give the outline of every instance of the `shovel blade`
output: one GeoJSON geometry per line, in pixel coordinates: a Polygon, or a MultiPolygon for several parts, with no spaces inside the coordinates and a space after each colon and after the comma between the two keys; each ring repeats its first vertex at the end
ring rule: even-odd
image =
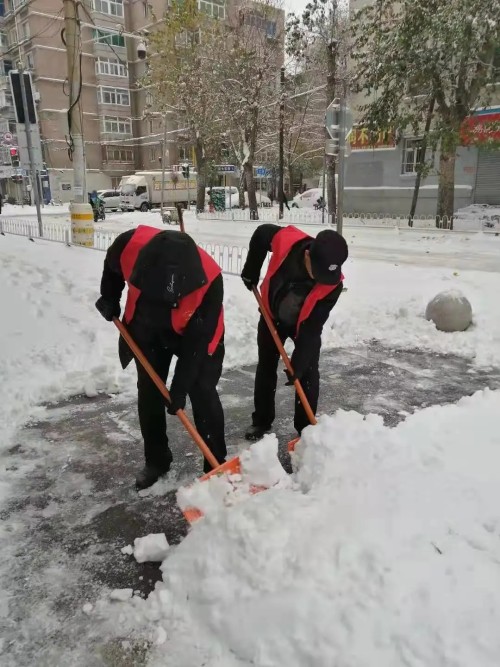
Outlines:
{"type": "Polygon", "coordinates": [[[295,451],[296,446],[299,442],[300,441],[300,437],[297,437],[289,442],[287,446],[287,449],[289,453],[291,453],[295,451]]]}
{"type": "MultiPolygon", "coordinates": [[[[202,483],[208,480],[212,477],[225,474],[228,475],[235,475],[241,473],[241,465],[239,457],[234,457],[205,474],[198,481],[202,483]]],[[[188,523],[192,524],[198,520],[203,516],[203,512],[199,509],[194,507],[190,507],[183,510],[183,514],[188,523]]]]}

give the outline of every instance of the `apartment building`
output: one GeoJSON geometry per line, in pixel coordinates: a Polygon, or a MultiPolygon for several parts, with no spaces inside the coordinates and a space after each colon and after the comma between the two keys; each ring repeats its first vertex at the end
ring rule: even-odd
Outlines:
{"type": "MultiPolygon", "coordinates": [[[[416,136],[409,131],[382,132],[374,144],[370,144],[367,132],[359,124],[351,138],[351,155],[347,163],[346,184],[348,188],[347,207],[351,212],[406,215],[409,210],[415,182],[422,143],[422,136],[416,136]]],[[[500,204],[500,152],[472,145],[463,145],[458,148],[455,172],[455,209],[461,208],[471,203],[500,204]]],[[[495,67],[499,74],[499,83],[493,91],[491,106],[486,109],[479,109],[468,120],[469,127],[484,139],[494,136],[500,141],[498,126],[500,122],[500,52],[499,48],[495,67]]],[[[435,215],[437,198],[439,151],[433,157],[433,169],[424,182],[420,193],[417,214],[426,215],[435,215]]],[[[368,101],[363,93],[352,96],[350,100],[355,122],[359,121],[361,114],[360,107],[368,101]]],[[[350,0],[351,13],[367,5],[372,4],[374,0],[350,0]]]]}
{"type": "MultiPolygon", "coordinates": [[[[137,46],[143,34],[155,30],[168,8],[169,0],[84,0],[79,10],[82,27],[82,54],[81,59],[82,85],[81,98],[87,167],[87,188],[103,189],[117,186],[122,176],[140,169],[161,169],[163,157],[167,166],[192,159],[192,151],[185,137],[178,133],[179,121],[173,114],[163,116],[154,112],[151,95],[140,85],[147,64],[137,56],[137,46]],[[167,138],[162,156],[162,140],[166,128],[167,138]]],[[[67,66],[64,33],[63,3],[59,0],[0,0],[0,137],[8,136],[9,142],[0,141],[0,182],[3,193],[21,197],[20,184],[13,182],[10,149],[16,145],[15,115],[9,86],[8,71],[16,68],[19,61],[32,72],[44,158],[50,179],[52,199],[67,201],[72,197],[72,168],[67,145],[67,115],[68,99],[66,93],[67,66]]],[[[236,0],[199,0],[201,9],[216,18],[225,19],[237,4],[236,0]]]]}

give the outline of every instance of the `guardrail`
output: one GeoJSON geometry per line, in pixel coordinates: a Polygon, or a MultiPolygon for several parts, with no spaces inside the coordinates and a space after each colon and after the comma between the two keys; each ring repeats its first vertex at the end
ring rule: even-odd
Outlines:
{"type": "MultiPolygon", "coordinates": [[[[240,275],[249,250],[245,247],[201,242],[197,244],[204,249],[219,265],[224,273],[230,275],[240,275]]],[[[436,231],[435,219],[420,219],[413,228],[408,228],[408,222],[406,218],[377,218],[373,216],[369,218],[352,216],[347,218],[353,226],[364,226],[365,222],[367,227],[377,227],[389,229],[396,227],[409,231],[426,229],[436,231]],[[375,220],[381,224],[375,225],[375,220]]],[[[0,234],[10,234],[23,236],[34,239],[39,238],[39,232],[37,220],[24,220],[17,218],[0,218],[0,234]]],[[[50,241],[71,245],[71,223],[45,222],[43,226],[43,239],[50,241]]],[[[94,250],[106,251],[121,232],[111,232],[96,230],[94,234],[94,250]]],[[[285,219],[281,222],[306,225],[303,215],[300,219],[285,219]]],[[[482,231],[491,234],[499,234],[500,230],[482,230],[477,228],[473,230],[464,229],[459,231],[466,232],[482,231]]],[[[214,219],[219,221],[221,219],[212,217],[218,214],[201,214],[198,218],[206,220],[214,219]]],[[[443,226],[442,231],[453,234],[454,232],[443,226]]],[[[316,214],[321,212],[308,211],[309,214],[316,214]]],[[[310,224],[319,224],[314,221],[310,224]]]]}
{"type": "MultiPolygon", "coordinates": [[[[347,227],[403,228],[426,229],[438,229],[451,230],[453,221],[447,217],[442,218],[437,226],[435,216],[419,216],[412,219],[412,224],[410,225],[408,216],[397,216],[385,214],[371,214],[353,213],[343,215],[343,224],[347,227]]],[[[266,222],[308,225],[323,225],[323,216],[320,210],[305,208],[293,208],[284,211],[284,216],[280,221],[278,209],[258,208],[258,223],[266,222]]],[[[202,220],[246,222],[256,222],[249,209],[230,209],[232,210],[197,213],[197,219],[202,220]]],[[[335,216],[324,213],[324,223],[331,226],[336,224],[335,216]]],[[[468,231],[479,231],[480,227],[472,220],[468,231]]],[[[462,227],[465,221],[455,217],[455,222],[462,227]]]]}

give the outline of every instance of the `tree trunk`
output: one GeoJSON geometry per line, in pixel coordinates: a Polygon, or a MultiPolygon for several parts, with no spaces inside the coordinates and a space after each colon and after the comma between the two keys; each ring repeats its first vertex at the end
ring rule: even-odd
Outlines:
{"type": "Polygon", "coordinates": [[[245,199],[245,173],[244,168],[240,168],[240,178],[238,191],[239,199],[239,206],[241,210],[244,210],[246,206],[245,199]]]}
{"type": "MultiPolygon", "coordinates": [[[[332,156],[327,156],[326,180],[327,192],[328,211],[329,215],[336,216],[337,203],[335,177],[336,169],[335,158],[332,156]]],[[[332,221],[335,222],[335,216],[332,221]]]]}
{"type": "Polygon", "coordinates": [[[259,220],[258,211],[256,193],[255,188],[255,184],[253,174],[253,164],[247,161],[244,166],[245,177],[246,181],[246,186],[248,194],[248,203],[250,211],[250,218],[253,220],[259,220]]]}
{"type": "Polygon", "coordinates": [[[197,190],[196,207],[197,213],[203,212],[205,207],[206,177],[206,169],[207,165],[203,149],[202,143],[198,140],[195,145],[195,152],[197,167],[197,190]]]}
{"type": "Polygon", "coordinates": [[[413,222],[416,211],[420,187],[422,178],[422,174],[425,164],[427,144],[429,134],[434,111],[435,102],[435,98],[433,95],[428,109],[422,142],[418,167],[410,211],[408,223],[410,227],[413,227],[413,222]]]}
{"type": "Polygon", "coordinates": [[[442,145],[441,148],[439,172],[439,179],[437,209],[436,214],[436,227],[442,227],[453,228],[454,194],[456,151],[456,146],[452,145],[442,145]]]}
{"type": "Polygon", "coordinates": [[[293,166],[289,164],[288,171],[288,177],[289,183],[288,188],[289,198],[293,198],[294,195],[293,190],[293,166]]]}

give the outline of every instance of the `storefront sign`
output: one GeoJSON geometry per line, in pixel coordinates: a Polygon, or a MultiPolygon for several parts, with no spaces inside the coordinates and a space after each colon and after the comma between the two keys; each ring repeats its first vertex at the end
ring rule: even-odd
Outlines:
{"type": "Polygon", "coordinates": [[[352,132],[349,138],[350,146],[352,150],[373,149],[394,149],[396,146],[396,139],[395,132],[391,129],[379,131],[377,134],[370,133],[367,128],[357,127],[353,127],[352,132]]]}
{"type": "Polygon", "coordinates": [[[464,145],[477,145],[500,144],[500,107],[498,107],[479,111],[472,116],[468,117],[464,123],[461,130],[461,143],[464,145]]]}

